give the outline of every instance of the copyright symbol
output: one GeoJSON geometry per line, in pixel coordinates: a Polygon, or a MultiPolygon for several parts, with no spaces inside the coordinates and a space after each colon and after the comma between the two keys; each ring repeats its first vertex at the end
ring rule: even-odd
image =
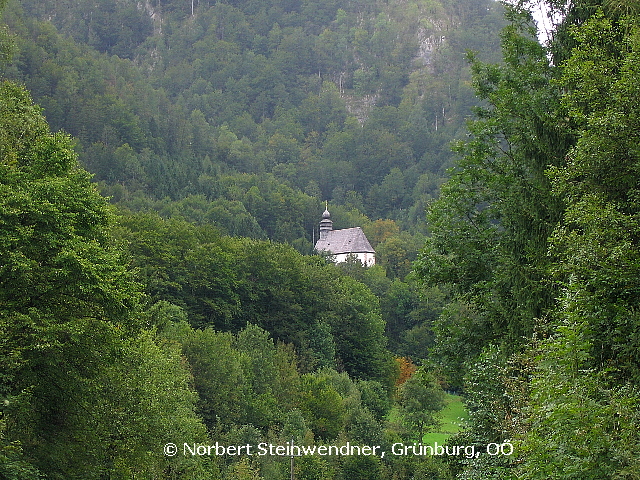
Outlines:
{"type": "Polygon", "coordinates": [[[167,443],[164,447],[164,454],[171,457],[175,456],[177,452],[177,447],[175,444],[171,443],[167,443]]]}

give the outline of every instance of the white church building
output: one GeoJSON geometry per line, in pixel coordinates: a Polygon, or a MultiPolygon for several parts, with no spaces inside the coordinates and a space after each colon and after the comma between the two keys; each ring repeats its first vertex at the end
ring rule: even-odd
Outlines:
{"type": "Polygon", "coordinates": [[[375,264],[375,251],[372,247],[361,228],[357,227],[337,230],[333,230],[333,226],[328,209],[325,209],[320,222],[319,239],[315,245],[315,250],[320,253],[325,252],[333,257],[335,263],[341,263],[346,261],[350,257],[355,257],[364,265],[368,267],[375,264]]]}

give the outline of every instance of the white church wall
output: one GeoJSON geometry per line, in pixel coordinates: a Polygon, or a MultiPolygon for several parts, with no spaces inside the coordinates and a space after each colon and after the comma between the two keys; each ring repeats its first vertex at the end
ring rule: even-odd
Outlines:
{"type": "Polygon", "coordinates": [[[364,252],[366,253],[353,253],[337,254],[333,255],[334,261],[336,263],[343,263],[347,261],[349,257],[355,257],[364,265],[368,267],[375,265],[375,253],[370,253],[364,252]]]}

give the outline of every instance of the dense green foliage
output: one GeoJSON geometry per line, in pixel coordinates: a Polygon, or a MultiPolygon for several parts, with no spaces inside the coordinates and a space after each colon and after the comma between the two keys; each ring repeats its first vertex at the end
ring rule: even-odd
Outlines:
{"type": "Polygon", "coordinates": [[[260,326],[278,340],[295,345],[307,370],[311,370],[319,365],[335,368],[338,364],[356,378],[373,378],[389,383],[391,359],[385,351],[384,323],[381,316],[378,299],[366,286],[343,274],[340,269],[316,256],[302,256],[292,248],[283,244],[221,236],[209,227],[198,227],[185,221],[165,220],[154,214],[137,214],[121,217],[118,238],[129,247],[133,267],[137,268],[151,303],[166,301],[183,308],[192,325],[237,332],[249,324],[260,326]]]}
{"type": "Polygon", "coordinates": [[[561,13],[548,45],[539,44],[525,1],[507,7],[500,64],[492,54],[470,54],[470,68],[464,67],[463,49],[491,50],[502,9],[486,0],[410,0],[406,2],[259,1],[209,2],[10,2],[3,14],[14,40],[0,31],[4,81],[0,86],[0,477],[9,479],[196,478],[285,480],[292,460],[284,455],[185,455],[181,445],[353,445],[379,446],[388,455],[315,455],[294,458],[298,479],[567,479],[638,478],[640,474],[640,341],[637,303],[640,273],[638,216],[640,12],[634,0],[548,0],[547,7],[561,13]],[[436,424],[445,385],[463,394],[470,425],[449,439],[450,445],[473,446],[480,455],[400,456],[389,453],[400,441],[412,445],[436,424]],[[367,269],[356,260],[337,265],[311,252],[323,199],[329,199],[335,228],[361,225],[378,253],[378,265],[367,269]],[[469,138],[454,146],[459,158],[454,168],[447,144],[463,132],[463,123],[474,103],[470,81],[480,104],[468,126],[469,138]],[[484,455],[488,444],[514,445],[513,455],[484,455]],[[179,446],[175,457],[162,450],[170,442],[179,446]]]}
{"type": "MultiPolygon", "coordinates": [[[[388,449],[390,434],[400,439],[404,432],[386,428],[384,418],[392,406],[395,375],[392,358],[385,348],[384,326],[377,297],[364,285],[321,257],[303,256],[292,247],[267,241],[226,237],[212,228],[152,214],[124,214],[118,217],[89,181],[89,175],[78,164],[67,135],[53,134],[25,89],[5,81],[0,89],[2,163],[0,199],[1,242],[0,369],[0,475],[9,479],[254,478],[286,479],[290,458],[281,455],[245,456],[186,455],[183,445],[258,445],[264,442],[282,446],[292,439],[299,445],[342,444],[349,442],[388,449]],[[179,454],[170,456],[163,447],[176,444],[179,454]]],[[[334,478],[344,475],[387,477],[397,459],[334,456],[304,457],[297,466],[299,478],[334,478]]],[[[426,396],[420,393],[420,403],[443,395],[435,382],[426,396]]],[[[407,389],[402,402],[410,402],[413,396],[407,389]]]]}
{"type": "Polygon", "coordinates": [[[423,369],[418,369],[412,376],[400,386],[398,393],[398,401],[400,408],[400,413],[404,421],[407,426],[407,430],[417,439],[422,439],[427,429],[437,423],[434,414],[442,409],[444,405],[444,393],[434,377],[423,369]]]}
{"type": "Polygon", "coordinates": [[[531,32],[525,30],[524,19],[516,17],[513,24],[503,32],[504,65],[485,65],[474,62],[474,71],[479,95],[488,101],[491,107],[477,110],[478,119],[469,125],[474,139],[457,148],[464,156],[453,172],[452,178],[442,189],[441,198],[430,207],[429,216],[432,233],[418,268],[423,278],[430,283],[448,283],[454,285],[461,298],[473,304],[482,338],[481,343],[496,341],[499,337],[507,349],[517,348],[533,330],[533,322],[550,306],[554,295],[542,281],[547,269],[546,257],[547,239],[560,217],[563,204],[552,195],[550,181],[545,174],[546,169],[562,163],[572,137],[571,132],[563,131],[556,118],[562,114],[558,91],[551,87],[556,72],[548,63],[543,48],[531,32]]]}
{"type": "Polygon", "coordinates": [[[451,156],[448,143],[459,134],[475,100],[468,84],[469,73],[463,57],[466,49],[495,52],[496,34],[503,23],[498,4],[484,0],[451,1],[413,0],[404,5],[384,2],[349,2],[343,6],[331,1],[275,2],[114,2],[109,7],[88,2],[25,2],[10,5],[5,17],[16,37],[17,52],[4,74],[27,85],[55,131],[61,128],[75,137],[81,162],[102,182],[105,193],[137,210],[142,202],[163,200],[178,201],[196,194],[208,217],[234,235],[259,236],[292,243],[305,254],[317,221],[319,201],[327,199],[350,210],[356,209],[371,218],[394,218],[406,229],[424,228],[423,205],[434,196],[451,156]],[[240,214],[247,219],[229,226],[230,218],[240,214]]]}
{"type": "MultiPolygon", "coordinates": [[[[92,173],[102,193],[131,212],[157,212],[163,218],[179,218],[198,225],[214,225],[220,234],[287,243],[303,254],[311,254],[323,201],[329,198],[335,228],[362,226],[378,252],[379,269],[365,275],[348,271],[380,297],[380,312],[387,326],[388,344],[394,353],[422,358],[433,340],[429,329],[443,302],[439,287],[423,296],[408,274],[425,237],[424,206],[435,197],[451,160],[450,141],[464,132],[464,121],[476,100],[469,85],[470,71],[464,59],[465,49],[477,49],[485,59],[495,58],[497,33],[503,24],[500,5],[486,0],[412,0],[408,3],[307,1],[299,2],[104,2],[9,2],[3,16],[15,41],[13,60],[3,67],[3,76],[24,83],[42,109],[53,131],[61,129],[71,134],[81,164],[92,173]]],[[[252,304],[252,295],[269,295],[276,292],[234,291],[239,274],[233,253],[246,248],[222,239],[216,267],[227,268],[232,280],[199,278],[189,293],[182,285],[195,279],[174,270],[171,278],[138,278],[153,298],[175,302],[187,310],[192,324],[238,331],[248,320],[316,355],[317,365],[333,366],[335,357],[304,345],[325,342],[325,353],[337,347],[325,335],[338,316],[316,319],[317,304],[304,321],[292,310],[270,326],[263,316],[270,303],[252,304]]],[[[203,245],[178,268],[205,268],[209,253],[203,245]]],[[[352,371],[386,369],[376,356],[374,365],[354,358],[344,360],[352,371]]],[[[267,252],[265,244],[247,242],[245,263],[251,268],[255,256],[267,252]]],[[[356,307],[340,303],[340,296],[330,299],[337,311],[356,307]]],[[[338,289],[355,293],[358,289],[343,279],[338,289]]],[[[337,349],[361,348],[341,339],[337,349]]],[[[275,300],[283,313],[289,302],[275,300]]],[[[308,308],[308,299],[296,308],[308,308]]],[[[171,266],[169,251],[164,266],[171,266]]]]}
{"type": "Polygon", "coordinates": [[[547,49],[534,40],[527,11],[514,7],[511,26],[503,33],[503,66],[474,64],[476,90],[490,104],[470,127],[474,138],[460,147],[463,157],[428,214],[432,232],[416,266],[426,285],[449,285],[454,296],[435,324],[434,358],[465,393],[472,427],[454,440],[479,445],[512,439],[516,448],[515,456],[458,462],[454,470],[460,478],[524,478],[528,479],[593,478],[637,478],[640,466],[636,452],[639,430],[637,281],[638,277],[638,50],[639,14],[635,2],[604,2],[584,0],[567,5],[548,2],[550,8],[567,8],[547,49]]]}
{"type": "Polygon", "coordinates": [[[50,133],[47,124],[25,90],[11,83],[3,83],[0,89],[1,186],[0,209],[2,229],[0,267],[1,394],[3,398],[1,469],[8,478],[37,478],[38,469],[51,478],[129,478],[133,475],[151,477],[165,471],[182,472],[185,478],[199,478],[200,461],[187,466],[168,461],[154,446],[173,437],[206,439],[204,427],[194,412],[195,397],[189,385],[189,376],[175,348],[155,343],[136,319],[136,306],[142,292],[125,267],[120,253],[111,246],[108,230],[113,223],[113,213],[79,166],[66,136],[50,133]]]}

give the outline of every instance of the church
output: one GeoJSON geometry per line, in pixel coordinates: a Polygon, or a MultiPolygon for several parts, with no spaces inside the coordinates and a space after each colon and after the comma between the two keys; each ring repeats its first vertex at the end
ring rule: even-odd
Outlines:
{"type": "Polygon", "coordinates": [[[320,253],[324,252],[330,254],[334,259],[334,263],[341,263],[346,261],[350,257],[355,257],[364,265],[368,267],[375,264],[375,251],[372,247],[361,228],[357,227],[337,230],[333,230],[333,223],[330,218],[330,214],[327,207],[322,215],[322,220],[320,221],[319,238],[315,245],[315,250],[320,253]]]}

